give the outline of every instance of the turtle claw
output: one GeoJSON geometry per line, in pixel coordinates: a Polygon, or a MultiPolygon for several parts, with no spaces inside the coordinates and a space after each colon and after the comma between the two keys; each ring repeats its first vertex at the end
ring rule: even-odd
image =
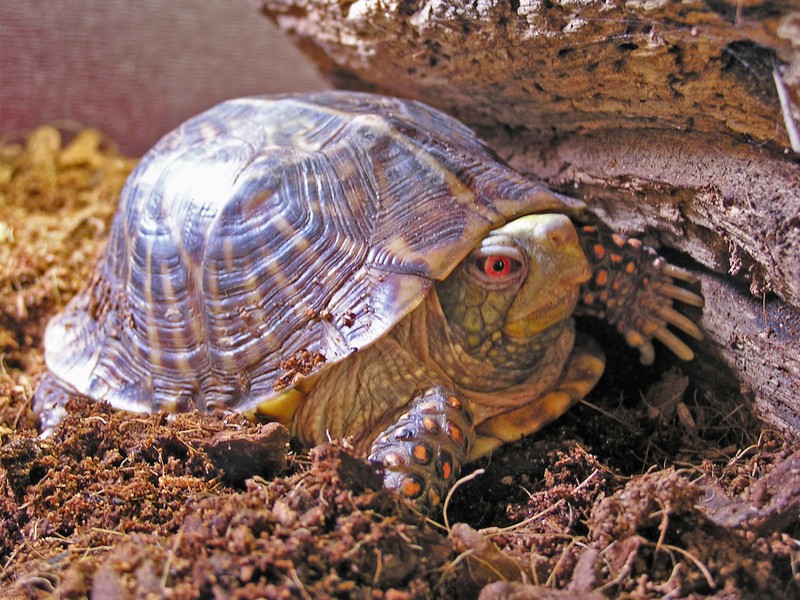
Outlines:
{"type": "Polygon", "coordinates": [[[668,329],[665,326],[655,331],[654,337],[667,347],[680,359],[686,361],[690,361],[694,359],[694,353],[687,345],[668,329]]]}
{"type": "Polygon", "coordinates": [[[637,331],[630,331],[625,334],[626,343],[630,346],[640,351],[640,362],[644,365],[649,365],[653,363],[655,358],[655,350],[653,345],[649,338],[645,338],[637,331]]]}
{"type": "MultiPolygon", "coordinates": [[[[699,282],[699,278],[689,271],[680,267],[671,264],[661,257],[655,260],[656,265],[665,276],[692,284],[695,284],[699,282]]],[[[702,303],[702,297],[694,296],[701,300],[702,303]]]]}
{"type": "MultiPolygon", "coordinates": [[[[703,297],[687,289],[671,284],[665,284],[660,287],[659,291],[661,295],[681,302],[685,304],[701,308],[703,307],[705,303],[703,297]]],[[[664,271],[661,272],[666,274],[664,271]]]]}
{"type": "Polygon", "coordinates": [[[656,313],[667,323],[677,328],[697,340],[702,340],[704,337],[703,333],[697,324],[689,318],[675,310],[671,305],[667,304],[656,309],[656,313]]]}

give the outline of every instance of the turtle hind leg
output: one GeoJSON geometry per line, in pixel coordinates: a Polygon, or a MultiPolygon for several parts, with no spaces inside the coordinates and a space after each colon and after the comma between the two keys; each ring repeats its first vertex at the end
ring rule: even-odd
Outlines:
{"type": "Polygon", "coordinates": [[[410,404],[408,410],[377,437],[370,450],[369,460],[385,468],[384,485],[388,488],[393,489],[412,501],[425,512],[438,506],[457,479],[474,443],[475,437],[472,417],[466,401],[461,394],[445,387],[436,385],[416,396],[410,404]]]}
{"type": "Polygon", "coordinates": [[[673,308],[673,301],[702,308],[704,301],[702,296],[688,289],[675,284],[676,279],[692,285],[698,280],[689,272],[669,264],[652,249],[644,245],[637,239],[606,231],[594,226],[586,226],[579,229],[579,238],[592,270],[592,278],[582,286],[576,313],[604,319],[617,328],[629,346],[639,349],[642,364],[652,364],[655,353],[652,340],[657,339],[683,360],[693,360],[694,354],[690,347],[669,328],[674,328],[695,339],[700,340],[704,337],[701,329],[693,320],[673,308]]]}

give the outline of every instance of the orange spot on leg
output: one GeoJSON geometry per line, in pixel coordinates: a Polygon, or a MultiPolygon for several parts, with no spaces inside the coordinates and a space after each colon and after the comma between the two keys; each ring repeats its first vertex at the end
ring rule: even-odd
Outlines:
{"type": "Polygon", "coordinates": [[[452,440],[458,444],[461,444],[463,440],[463,433],[459,427],[452,423],[448,421],[447,424],[447,433],[452,440]]]}
{"type": "Polygon", "coordinates": [[[414,446],[412,453],[415,460],[422,464],[426,464],[430,461],[432,457],[431,452],[428,447],[421,443],[414,446]]]}
{"type": "Polygon", "coordinates": [[[445,461],[441,466],[441,472],[442,476],[445,480],[449,479],[449,478],[452,473],[452,467],[450,463],[450,462],[445,461]]]}
{"type": "Polygon", "coordinates": [[[422,420],[423,428],[424,426],[425,430],[431,433],[437,433],[439,428],[438,424],[434,418],[427,417],[422,420]]]}
{"type": "Polygon", "coordinates": [[[400,489],[401,493],[405,496],[412,499],[418,497],[422,491],[422,487],[421,483],[410,477],[404,479],[400,489]]]}

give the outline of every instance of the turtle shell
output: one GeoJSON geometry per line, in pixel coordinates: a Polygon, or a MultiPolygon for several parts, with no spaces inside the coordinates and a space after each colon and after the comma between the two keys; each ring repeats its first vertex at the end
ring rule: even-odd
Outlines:
{"type": "Polygon", "coordinates": [[[416,102],[359,93],[331,91],[317,94],[243,98],[227,101],[187,121],[154,145],[131,175],[123,190],[106,251],[89,286],[49,323],[45,338],[47,367],[78,393],[133,411],[229,408],[245,411],[379,339],[420,302],[434,281],[444,279],[487,232],[524,213],[576,208],[579,204],[554,194],[504,165],[467,127],[440,112],[416,102]]]}

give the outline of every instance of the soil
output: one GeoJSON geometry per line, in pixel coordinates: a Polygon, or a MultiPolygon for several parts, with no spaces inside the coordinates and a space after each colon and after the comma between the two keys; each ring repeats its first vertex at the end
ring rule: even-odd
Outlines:
{"type": "Polygon", "coordinates": [[[505,447],[469,467],[441,514],[426,518],[381,485],[381,476],[342,441],[307,450],[289,445],[288,432],[278,424],[254,424],[235,414],[131,415],[94,402],[72,401],[65,421],[47,438],[39,438],[30,398],[43,368],[42,335],[47,321],[87,280],[106,237],[120,187],[135,161],[118,155],[111,142],[92,130],[66,132],[43,126],[23,140],[4,140],[0,148],[0,530],[0,597],[7,598],[448,598],[759,597],[788,598],[800,596],[800,455],[779,433],[761,424],[737,394],[701,392],[664,351],[654,367],[640,368],[636,356],[608,332],[593,330],[608,352],[608,373],[588,400],[541,433],[505,447]]]}

